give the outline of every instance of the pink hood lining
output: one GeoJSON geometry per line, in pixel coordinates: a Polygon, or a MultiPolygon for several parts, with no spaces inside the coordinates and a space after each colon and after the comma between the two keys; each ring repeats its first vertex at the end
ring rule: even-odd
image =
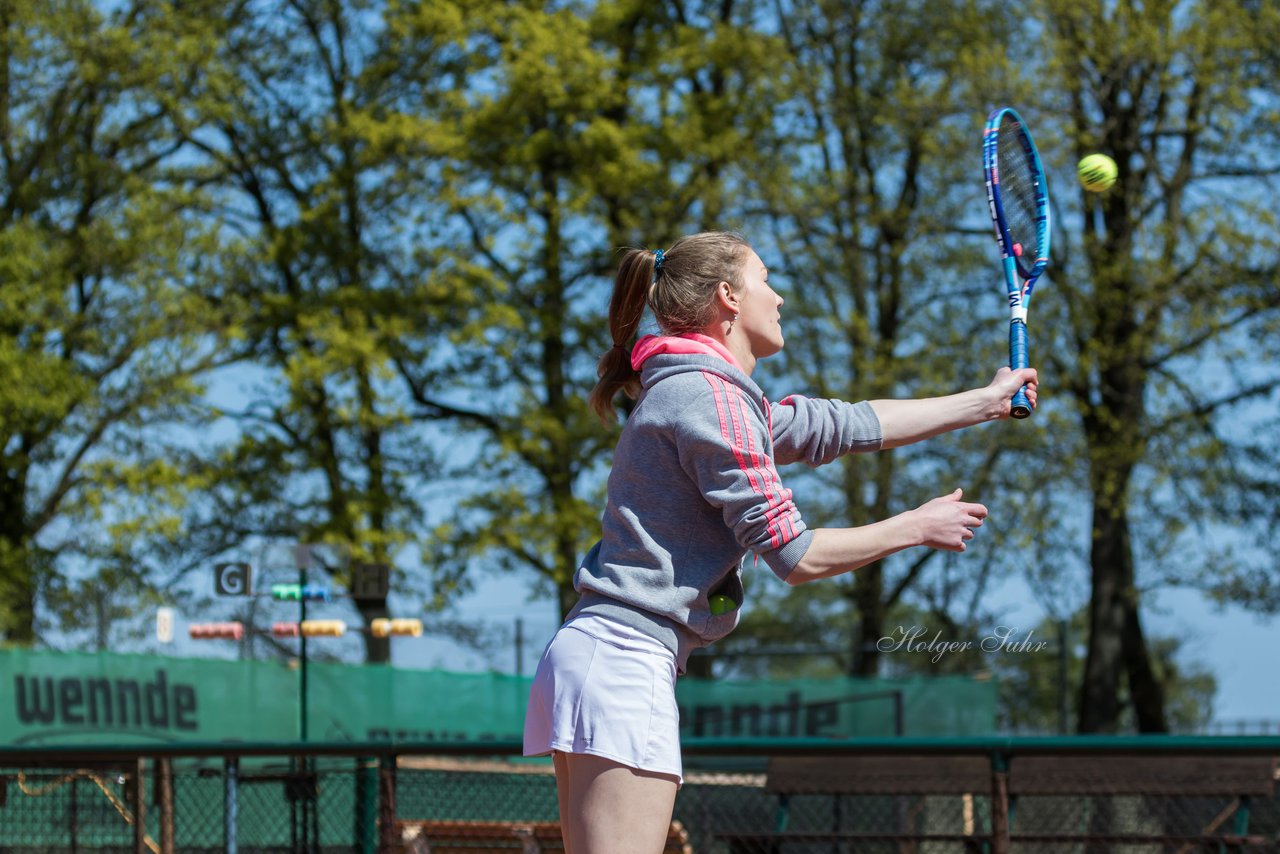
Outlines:
{"type": "Polygon", "coordinates": [[[722,344],[709,336],[699,333],[687,333],[677,336],[666,336],[646,335],[638,340],[632,350],[631,363],[634,370],[640,371],[644,362],[652,356],[664,354],[689,355],[708,355],[720,357],[739,370],[743,370],[730,351],[722,344]]]}

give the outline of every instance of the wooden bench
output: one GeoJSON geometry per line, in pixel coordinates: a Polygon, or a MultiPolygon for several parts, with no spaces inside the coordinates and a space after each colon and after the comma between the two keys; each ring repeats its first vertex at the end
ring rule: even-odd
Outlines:
{"type": "Polygon", "coordinates": [[[965,850],[980,851],[992,838],[990,830],[979,830],[973,797],[991,797],[993,780],[989,758],[978,756],[906,756],[776,757],[769,762],[764,789],[779,797],[773,832],[717,832],[716,837],[728,843],[730,851],[751,854],[778,851],[787,843],[846,842],[850,843],[897,842],[900,852],[914,852],[920,842],[947,842],[961,845],[965,850]],[[879,832],[859,832],[840,830],[843,821],[841,796],[903,796],[911,799],[910,805],[899,804],[894,817],[895,829],[879,832]],[[954,833],[927,833],[914,829],[923,810],[926,796],[953,796],[961,798],[964,820],[954,833]],[[790,828],[792,798],[807,795],[832,796],[831,831],[797,831],[790,828]]]}
{"type": "MultiPolygon", "coordinates": [[[[507,854],[514,851],[530,854],[547,851],[564,851],[564,846],[559,822],[403,820],[396,822],[397,836],[401,842],[400,851],[404,854],[507,854]]],[[[672,821],[663,854],[693,854],[688,834],[679,821],[672,821]]]]}
{"type": "Polygon", "coordinates": [[[1240,850],[1246,847],[1264,847],[1275,841],[1248,832],[1251,799],[1273,797],[1278,765],[1275,757],[1197,755],[1193,756],[1117,755],[1101,756],[1020,756],[1011,761],[1008,781],[1010,826],[1014,826],[1019,803],[1028,798],[1057,796],[1111,798],[1122,796],[1199,798],[1222,802],[1215,817],[1195,833],[1161,830],[1153,832],[1118,832],[1101,821],[1094,827],[1091,810],[1081,826],[1069,831],[1010,833],[1010,842],[1027,844],[1078,843],[1102,847],[1141,843],[1177,847],[1173,850],[1240,850]]]}
{"type": "MultiPolygon", "coordinates": [[[[1104,851],[1122,845],[1162,845],[1172,851],[1263,849],[1274,841],[1248,831],[1251,799],[1274,797],[1277,774],[1277,758],[1261,756],[1114,754],[1014,756],[1007,769],[987,756],[846,756],[826,758],[773,758],[769,764],[764,789],[779,798],[772,832],[719,831],[715,834],[736,854],[762,854],[784,850],[787,844],[844,843],[896,842],[902,854],[914,853],[921,842],[946,842],[970,851],[1008,852],[1011,844],[1020,844],[1020,850],[1036,850],[1038,846],[1069,843],[1084,846],[1084,850],[1104,851]],[[1101,820],[1064,831],[1014,830],[1019,801],[1030,809],[1036,797],[1111,798],[1119,796],[1203,798],[1222,802],[1214,818],[1194,832],[1170,832],[1163,828],[1122,833],[1101,820]],[[869,796],[906,796],[910,805],[896,804],[891,828],[882,832],[843,831],[842,796],[869,796]],[[927,832],[917,827],[927,796],[957,796],[963,800],[963,818],[953,832],[927,832]],[[791,829],[792,798],[807,795],[830,796],[832,803],[831,830],[791,829]],[[979,827],[975,797],[986,797],[990,805],[988,827],[979,827]]],[[[1106,814],[1086,807],[1082,813],[1095,818],[1106,814]]]]}

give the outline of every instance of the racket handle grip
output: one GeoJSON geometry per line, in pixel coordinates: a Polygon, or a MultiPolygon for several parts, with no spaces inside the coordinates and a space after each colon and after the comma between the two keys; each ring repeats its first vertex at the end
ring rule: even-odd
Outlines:
{"type": "MultiPolygon", "coordinates": [[[[1010,366],[1013,370],[1017,370],[1028,367],[1028,346],[1026,325],[1023,320],[1016,318],[1010,322],[1009,346],[1010,350],[1010,366]]],[[[1023,385],[1011,400],[1011,416],[1016,419],[1025,419],[1031,415],[1032,408],[1023,385]]]]}

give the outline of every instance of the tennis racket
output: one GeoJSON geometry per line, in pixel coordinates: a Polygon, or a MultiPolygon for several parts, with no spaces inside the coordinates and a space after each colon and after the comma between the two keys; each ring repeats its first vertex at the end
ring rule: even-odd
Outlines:
{"type": "MultiPolygon", "coordinates": [[[[984,131],[983,160],[989,208],[1000,253],[1011,316],[1009,329],[1010,367],[1015,370],[1028,366],[1027,312],[1030,296],[1049,259],[1050,219],[1047,186],[1037,149],[1024,121],[1012,108],[1004,107],[991,112],[984,131]]],[[[1023,387],[1012,397],[1011,416],[1020,419],[1028,417],[1032,409],[1023,387]]]]}

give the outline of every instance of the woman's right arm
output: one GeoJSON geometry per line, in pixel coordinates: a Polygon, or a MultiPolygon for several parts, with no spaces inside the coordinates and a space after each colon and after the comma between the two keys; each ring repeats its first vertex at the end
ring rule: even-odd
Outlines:
{"type": "Polygon", "coordinates": [[[987,509],[981,504],[961,501],[962,490],[958,489],[949,495],[936,498],[918,508],[869,525],[853,528],[815,528],[811,544],[803,557],[786,578],[788,584],[795,585],[843,574],[910,547],[919,546],[962,552],[987,515],[987,509]]]}

